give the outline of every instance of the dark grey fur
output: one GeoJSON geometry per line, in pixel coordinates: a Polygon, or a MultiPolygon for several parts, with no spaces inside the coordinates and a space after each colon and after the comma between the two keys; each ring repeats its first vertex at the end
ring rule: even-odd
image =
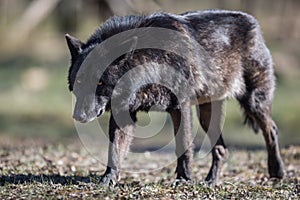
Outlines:
{"type": "MultiPolygon", "coordinates": [[[[217,11],[207,11],[189,12],[178,15],[163,13],[155,13],[149,16],[136,16],[114,17],[108,20],[84,43],[66,34],[67,41],[72,57],[72,62],[69,72],[69,89],[74,92],[77,100],[74,112],[74,118],[79,121],[86,122],[107,111],[111,110],[110,99],[116,82],[127,72],[142,63],[145,67],[153,65],[158,66],[163,70],[166,65],[170,65],[180,74],[189,80],[189,91],[182,93],[179,100],[171,89],[158,84],[140,85],[137,76],[130,84],[136,84],[128,101],[129,107],[120,104],[118,109],[121,113],[129,110],[134,123],[117,124],[111,116],[109,132],[110,140],[108,167],[102,179],[102,183],[107,184],[118,181],[120,163],[123,157],[123,152],[128,149],[131,140],[128,136],[134,129],[137,111],[148,111],[154,105],[160,109],[169,112],[173,121],[176,138],[176,152],[178,156],[177,179],[191,180],[190,162],[192,158],[191,143],[191,105],[196,102],[190,101],[191,95],[196,95],[200,115],[199,116],[200,124],[208,134],[210,138],[219,137],[212,150],[213,162],[206,180],[213,185],[217,182],[222,164],[227,158],[227,149],[223,141],[220,124],[222,112],[222,104],[227,97],[235,97],[239,102],[245,113],[246,121],[256,132],[261,129],[265,139],[268,152],[268,166],[270,177],[283,178],[283,165],[280,155],[277,138],[277,127],[271,117],[271,106],[275,85],[272,59],[270,53],[265,44],[257,21],[251,16],[242,12],[217,11]],[[80,91],[81,87],[75,88],[75,81],[85,77],[77,74],[80,66],[86,57],[96,46],[112,36],[124,31],[142,27],[160,27],[179,31],[187,37],[196,40],[199,44],[208,54],[209,62],[214,68],[200,68],[194,64],[204,55],[197,53],[198,49],[192,50],[193,55],[189,59],[184,59],[171,52],[154,49],[142,49],[134,51],[130,56],[126,55],[115,60],[107,69],[100,79],[102,85],[97,87],[96,100],[92,94],[82,95],[86,91],[80,91]],[[219,115],[211,122],[212,104],[218,108],[219,115]],[[211,74],[217,79],[212,81],[211,74]],[[209,130],[210,121],[213,128],[209,130]]],[[[179,79],[174,80],[168,79],[177,91],[183,90],[179,87],[184,83],[179,79]]],[[[146,78],[156,78],[153,72],[146,70],[140,74],[146,78]]]]}

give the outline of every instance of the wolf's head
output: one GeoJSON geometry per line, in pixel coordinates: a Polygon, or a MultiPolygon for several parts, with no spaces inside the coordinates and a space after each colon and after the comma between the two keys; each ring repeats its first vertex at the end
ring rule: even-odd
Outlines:
{"type": "Polygon", "coordinates": [[[109,109],[108,106],[113,87],[111,85],[109,80],[108,73],[104,73],[102,77],[98,78],[96,77],[96,73],[91,72],[91,73],[86,72],[86,70],[82,70],[81,67],[85,59],[91,50],[85,49],[85,44],[79,40],[67,34],[65,37],[70,51],[71,57],[71,66],[69,70],[68,80],[69,84],[69,90],[74,94],[76,98],[76,102],[73,114],[73,117],[75,120],[83,123],[91,121],[105,112],[105,110],[109,109]]]}

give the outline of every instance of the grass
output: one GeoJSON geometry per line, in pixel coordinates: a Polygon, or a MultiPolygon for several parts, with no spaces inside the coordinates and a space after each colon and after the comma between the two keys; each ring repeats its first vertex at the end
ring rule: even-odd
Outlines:
{"type": "Polygon", "coordinates": [[[269,179],[267,175],[266,151],[259,151],[231,150],[229,160],[224,166],[220,184],[215,187],[209,187],[203,180],[208,171],[211,160],[209,156],[200,159],[199,154],[195,154],[193,165],[194,182],[177,185],[173,185],[174,177],[175,162],[167,165],[170,160],[170,153],[161,154],[153,153],[140,154],[134,157],[130,157],[125,161],[120,183],[114,187],[106,188],[99,185],[99,178],[105,168],[98,163],[97,159],[88,154],[77,140],[64,145],[52,145],[38,141],[26,140],[11,142],[9,146],[2,144],[0,151],[0,196],[4,199],[27,198],[38,199],[110,199],[114,198],[121,199],[125,198],[136,199],[144,198],[159,199],[189,199],[193,198],[222,199],[300,199],[300,171],[300,148],[295,146],[282,150],[285,165],[286,175],[283,180],[269,179]],[[147,169],[147,165],[166,163],[161,169],[137,173],[127,172],[131,170],[138,172],[141,168],[147,169]]]}

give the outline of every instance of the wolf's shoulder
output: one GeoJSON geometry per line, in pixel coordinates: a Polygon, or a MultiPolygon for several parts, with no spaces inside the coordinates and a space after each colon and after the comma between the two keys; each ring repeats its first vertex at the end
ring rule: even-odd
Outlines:
{"type": "Polygon", "coordinates": [[[199,23],[214,22],[217,24],[236,24],[234,23],[240,24],[245,23],[243,24],[248,24],[252,26],[256,26],[258,25],[258,21],[251,15],[247,13],[239,11],[221,10],[217,10],[213,9],[215,10],[208,10],[194,11],[186,12],[179,15],[189,21],[198,21],[199,23]]]}

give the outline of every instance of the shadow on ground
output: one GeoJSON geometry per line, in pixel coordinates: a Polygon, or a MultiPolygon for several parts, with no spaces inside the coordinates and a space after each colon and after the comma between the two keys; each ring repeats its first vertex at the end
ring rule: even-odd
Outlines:
{"type": "Polygon", "coordinates": [[[77,175],[71,176],[64,176],[56,174],[50,175],[40,174],[42,175],[27,174],[29,175],[21,174],[15,174],[17,175],[1,176],[0,179],[0,186],[3,186],[9,184],[21,184],[34,183],[32,182],[39,183],[43,183],[43,184],[47,183],[51,184],[72,185],[77,185],[80,183],[95,183],[98,181],[95,181],[101,177],[93,175],[85,176],[75,176],[77,175]]]}

